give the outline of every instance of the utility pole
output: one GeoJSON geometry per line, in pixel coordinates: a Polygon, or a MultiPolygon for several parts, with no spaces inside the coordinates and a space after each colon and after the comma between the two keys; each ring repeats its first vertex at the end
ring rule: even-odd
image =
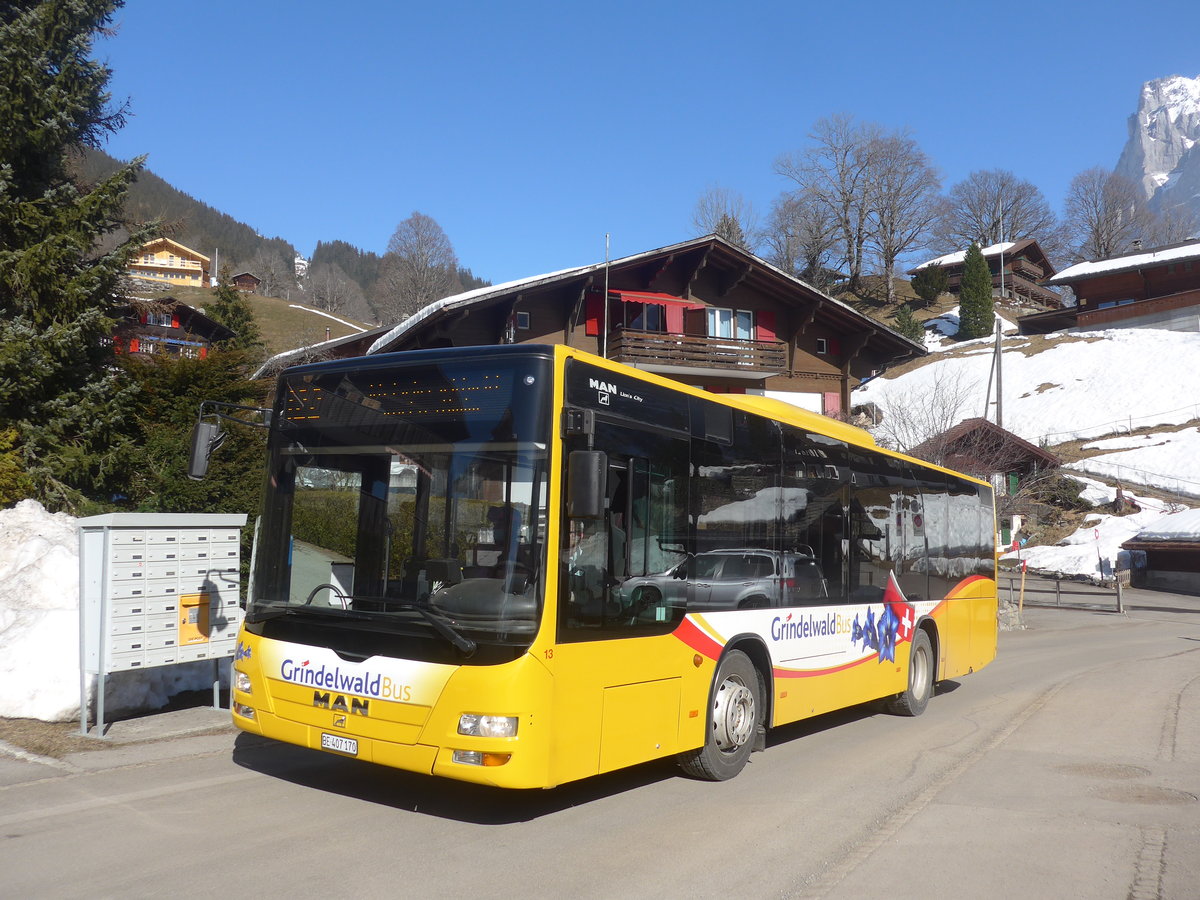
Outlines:
{"type": "Polygon", "coordinates": [[[1002,328],[1000,320],[997,316],[995,323],[995,354],[996,390],[996,423],[998,427],[1003,428],[1002,387],[1002,328]]]}

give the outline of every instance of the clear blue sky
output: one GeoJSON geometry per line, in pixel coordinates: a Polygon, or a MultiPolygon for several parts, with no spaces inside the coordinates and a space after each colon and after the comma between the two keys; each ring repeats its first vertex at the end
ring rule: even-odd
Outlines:
{"type": "Polygon", "coordinates": [[[1072,176],[1091,165],[1115,166],[1143,81],[1165,75],[1200,75],[1200,1],[1159,0],[1148,13],[1131,3],[1061,2],[986,5],[968,2],[653,2],[422,2],[235,0],[130,0],[117,16],[118,34],[97,43],[97,54],[113,68],[112,94],[130,100],[133,116],[106,149],[123,160],[145,152],[150,169],[185,192],[310,255],[318,240],[341,240],[381,253],[398,223],[417,209],[437,220],[474,274],[498,282],[603,260],[605,235],[610,232],[613,258],[687,239],[696,199],[711,185],[738,191],[763,214],[787,184],[772,168],[779,154],[801,148],[814,121],[840,111],[890,127],[908,127],[951,185],[976,169],[1005,168],[1038,185],[1056,210],[1072,176]]]}

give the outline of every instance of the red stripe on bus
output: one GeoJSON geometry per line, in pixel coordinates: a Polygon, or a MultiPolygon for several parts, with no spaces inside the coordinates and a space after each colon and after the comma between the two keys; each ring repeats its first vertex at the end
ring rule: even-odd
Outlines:
{"type": "Polygon", "coordinates": [[[678,628],[673,632],[674,636],[699,653],[713,660],[718,659],[723,649],[723,645],[716,641],[690,618],[685,618],[678,628]]]}

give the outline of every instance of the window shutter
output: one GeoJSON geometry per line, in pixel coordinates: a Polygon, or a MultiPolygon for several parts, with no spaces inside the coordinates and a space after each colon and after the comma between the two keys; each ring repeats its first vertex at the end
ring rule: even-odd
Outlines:
{"type": "Polygon", "coordinates": [[[770,310],[760,310],[755,315],[755,339],[759,341],[776,341],[776,316],[774,311],[770,310]]]}
{"type": "Polygon", "coordinates": [[[684,308],[677,305],[669,305],[665,307],[666,329],[668,333],[678,335],[683,334],[684,328],[684,308]]]}
{"type": "Polygon", "coordinates": [[[586,298],[586,317],[585,334],[589,336],[598,336],[600,332],[600,320],[603,313],[602,298],[600,292],[589,292],[586,298]]]}
{"type": "Polygon", "coordinates": [[[171,328],[179,328],[179,318],[178,314],[173,312],[171,318],[171,328]]]}
{"type": "Polygon", "coordinates": [[[129,342],[129,353],[135,353],[139,351],[139,340],[136,338],[131,338],[129,342]]]}
{"type": "Polygon", "coordinates": [[[841,411],[841,397],[840,392],[826,392],[821,396],[823,397],[822,408],[824,414],[829,416],[838,415],[841,411]]]}

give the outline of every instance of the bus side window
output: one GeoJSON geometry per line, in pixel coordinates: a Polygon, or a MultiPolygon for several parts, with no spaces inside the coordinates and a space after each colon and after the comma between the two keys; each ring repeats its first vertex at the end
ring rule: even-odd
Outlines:
{"type": "Polygon", "coordinates": [[[566,566],[560,624],[563,640],[582,640],[629,636],[630,631],[656,633],[668,632],[683,617],[683,580],[670,575],[685,557],[683,543],[686,530],[685,492],[678,487],[686,482],[686,446],[682,441],[601,422],[597,428],[596,447],[607,455],[605,510],[600,518],[574,518],[567,520],[566,566]]]}

